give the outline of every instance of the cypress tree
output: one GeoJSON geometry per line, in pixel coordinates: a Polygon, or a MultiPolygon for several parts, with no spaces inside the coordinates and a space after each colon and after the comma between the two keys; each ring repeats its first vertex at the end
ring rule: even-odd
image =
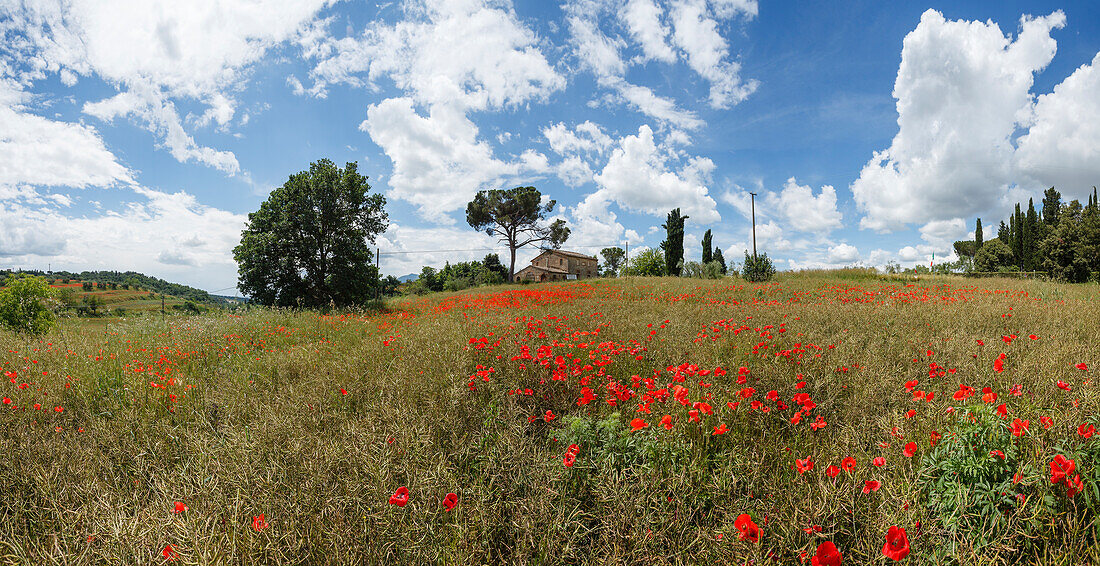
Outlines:
{"type": "Polygon", "coordinates": [[[1038,244],[1041,239],[1041,226],[1037,211],[1034,206],[1033,199],[1029,199],[1029,205],[1026,216],[1024,229],[1022,251],[1023,256],[1021,268],[1026,271],[1031,271],[1036,270],[1039,262],[1038,251],[1038,244]]]}
{"type": "Polygon", "coordinates": [[[976,220],[975,237],[975,253],[982,246],[984,234],[983,235],[982,225],[980,217],[976,220]]]}
{"type": "Polygon", "coordinates": [[[1018,202],[1015,207],[1014,215],[1010,222],[1010,226],[1012,233],[1012,251],[1018,267],[1023,263],[1021,260],[1024,244],[1024,215],[1018,202]]]}
{"type": "Polygon", "coordinates": [[[709,228],[705,233],[702,240],[702,254],[701,261],[704,265],[713,261],[712,246],[712,232],[709,228]]]}
{"type": "Polygon", "coordinates": [[[1043,222],[1046,226],[1051,228],[1057,225],[1061,208],[1060,194],[1053,186],[1045,191],[1042,203],[1042,218],[1043,222]]]}
{"type": "Polygon", "coordinates": [[[666,240],[660,244],[664,252],[666,267],[666,274],[679,277],[682,267],[684,249],[683,251],[684,222],[689,216],[681,216],[680,209],[676,208],[668,213],[666,223],[662,225],[666,230],[666,240]]]}

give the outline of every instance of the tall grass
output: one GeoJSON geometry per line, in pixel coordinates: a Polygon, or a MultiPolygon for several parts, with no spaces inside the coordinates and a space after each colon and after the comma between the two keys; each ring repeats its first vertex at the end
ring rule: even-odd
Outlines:
{"type": "Polygon", "coordinates": [[[163,563],[162,551],[170,544],[180,563],[428,563],[623,564],[797,562],[824,540],[834,541],[848,565],[887,561],[880,552],[889,526],[907,527],[916,563],[1093,563],[1100,560],[1095,524],[1098,497],[1091,442],[1076,434],[1078,424],[1094,421],[1100,401],[1090,375],[1099,364],[1095,288],[1009,280],[886,281],[853,274],[787,273],[772,283],[636,278],[479,290],[394,301],[382,313],[325,314],[255,309],[240,317],[224,314],[112,322],[106,334],[67,324],[39,339],[0,334],[0,366],[6,372],[0,394],[13,402],[0,409],[0,563],[163,563]],[[1014,447],[1006,460],[1023,481],[987,491],[1025,493],[1025,503],[983,510],[961,503],[955,516],[936,504],[947,491],[983,496],[982,488],[958,490],[934,474],[967,418],[1005,402],[1009,416],[979,430],[1014,447]],[[1074,455],[1087,491],[1071,499],[1049,480],[1048,464],[1055,454],[1074,455]],[[688,406],[668,396],[638,413],[644,395],[673,385],[687,387],[688,406]],[[764,531],[759,544],[739,539],[733,522],[747,512],[764,531]],[[829,477],[824,471],[849,455],[859,461],[855,472],[829,477]],[[1031,421],[1028,435],[1011,438],[1007,423],[1017,416],[1031,421]],[[800,391],[818,406],[793,425],[800,391]],[[936,398],[914,401],[904,384],[912,379],[936,398]],[[408,486],[411,501],[403,508],[387,502],[399,486],[408,486]],[[573,467],[562,465],[566,447],[575,442],[581,450],[573,467]],[[691,423],[688,411],[700,400],[714,409],[691,423]],[[962,382],[979,393],[961,402],[951,398],[962,382]],[[458,494],[458,505],[448,513],[440,503],[449,491],[458,494]],[[815,468],[799,474],[794,460],[810,457],[815,468]],[[936,449],[929,446],[932,430],[949,438],[936,449]],[[986,385],[999,395],[993,404],[979,399],[986,385]],[[882,482],[879,492],[861,493],[870,478],[882,482]],[[269,527],[256,531],[252,518],[263,513],[269,527]],[[913,458],[901,453],[910,440],[920,445],[913,458]],[[1040,415],[1055,419],[1051,430],[1039,426],[1040,415]],[[586,385],[596,400],[578,404],[586,385]],[[181,515],[171,512],[177,500],[189,506],[181,515]],[[764,397],[772,389],[788,409],[764,397]],[[634,417],[649,425],[632,433],[634,417]],[[1004,372],[992,367],[1005,352],[1004,372]],[[668,413],[672,431],[657,424],[668,413]],[[770,412],[749,408],[754,399],[770,412]],[[819,414],[827,425],[811,429],[819,414]],[[738,385],[738,368],[750,372],[738,385]]]}

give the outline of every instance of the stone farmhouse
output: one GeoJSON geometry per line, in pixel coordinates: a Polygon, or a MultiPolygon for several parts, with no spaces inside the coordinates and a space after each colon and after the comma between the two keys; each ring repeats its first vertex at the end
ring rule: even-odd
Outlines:
{"type": "Polygon", "coordinates": [[[533,259],[531,265],[523,268],[515,273],[515,282],[528,281],[534,282],[593,278],[598,276],[598,261],[596,257],[574,252],[551,249],[545,250],[533,259]]]}

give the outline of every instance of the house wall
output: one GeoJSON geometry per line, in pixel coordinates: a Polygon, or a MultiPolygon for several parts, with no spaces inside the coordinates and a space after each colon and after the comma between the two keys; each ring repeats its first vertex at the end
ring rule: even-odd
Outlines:
{"type": "MultiPolygon", "coordinates": [[[[577,279],[593,278],[598,276],[598,260],[573,257],[559,254],[552,251],[539,257],[532,261],[532,265],[545,268],[560,268],[576,275],[577,279]]],[[[547,280],[563,280],[564,276],[553,274],[547,274],[547,280]]],[[[517,277],[529,270],[525,268],[517,273],[517,277]]],[[[532,279],[538,281],[538,272],[534,272],[532,279]]]]}

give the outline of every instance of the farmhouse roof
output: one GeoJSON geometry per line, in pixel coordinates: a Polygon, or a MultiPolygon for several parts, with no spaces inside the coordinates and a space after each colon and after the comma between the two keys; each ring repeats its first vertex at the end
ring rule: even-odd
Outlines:
{"type": "Polygon", "coordinates": [[[541,252],[537,257],[547,254],[556,254],[586,259],[598,259],[594,256],[588,255],[576,252],[569,251],[557,249],[546,249],[541,252]]]}

